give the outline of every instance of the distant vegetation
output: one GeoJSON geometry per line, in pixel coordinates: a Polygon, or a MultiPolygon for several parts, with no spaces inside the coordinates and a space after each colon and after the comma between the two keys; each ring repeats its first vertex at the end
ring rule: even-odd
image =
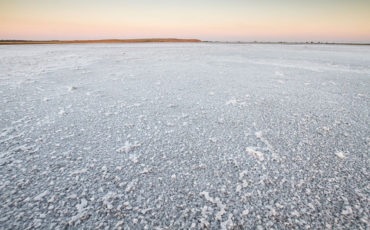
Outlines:
{"type": "Polygon", "coordinates": [[[95,43],[139,43],[160,42],[201,42],[201,40],[195,39],[186,39],[166,38],[151,38],[147,39],[113,39],[91,40],[0,40],[0,45],[6,45],[27,44],[74,44],[95,43]]]}

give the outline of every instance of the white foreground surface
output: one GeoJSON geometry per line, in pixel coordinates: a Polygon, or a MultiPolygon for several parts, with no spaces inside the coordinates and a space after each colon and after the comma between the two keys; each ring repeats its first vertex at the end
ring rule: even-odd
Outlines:
{"type": "Polygon", "coordinates": [[[229,229],[270,228],[281,229],[328,228],[365,229],[369,227],[370,174],[369,170],[370,46],[204,44],[49,45],[0,46],[0,229],[21,229],[34,228],[57,229],[68,228],[145,229],[161,228],[178,229],[229,229]]]}

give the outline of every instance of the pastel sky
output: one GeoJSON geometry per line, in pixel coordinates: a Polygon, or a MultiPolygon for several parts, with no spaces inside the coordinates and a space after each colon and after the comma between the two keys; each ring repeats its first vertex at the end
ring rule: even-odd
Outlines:
{"type": "Polygon", "coordinates": [[[370,0],[0,0],[0,39],[94,39],[117,38],[198,38],[203,40],[242,41],[323,41],[346,42],[370,42],[370,0]]]}

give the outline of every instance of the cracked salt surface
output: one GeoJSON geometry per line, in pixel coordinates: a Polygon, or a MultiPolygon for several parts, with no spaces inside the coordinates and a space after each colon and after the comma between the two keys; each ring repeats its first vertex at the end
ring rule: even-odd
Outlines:
{"type": "Polygon", "coordinates": [[[338,158],[342,159],[346,158],[346,156],[344,152],[340,151],[338,152],[335,153],[335,154],[338,158]]]}
{"type": "Polygon", "coordinates": [[[124,146],[121,147],[116,150],[118,152],[123,152],[128,153],[134,149],[135,148],[139,147],[141,145],[137,142],[133,143],[133,144],[128,141],[126,141],[124,145],[124,146]]]}
{"type": "Polygon", "coordinates": [[[85,229],[324,229],[366,229],[369,225],[369,154],[370,138],[369,125],[370,50],[368,46],[293,45],[200,44],[120,44],[21,46],[0,46],[0,229],[85,229]]]}
{"type": "Polygon", "coordinates": [[[262,161],[266,158],[264,158],[264,154],[261,152],[254,149],[256,148],[252,147],[247,147],[246,150],[246,152],[252,156],[253,157],[260,161],[262,161]]]}

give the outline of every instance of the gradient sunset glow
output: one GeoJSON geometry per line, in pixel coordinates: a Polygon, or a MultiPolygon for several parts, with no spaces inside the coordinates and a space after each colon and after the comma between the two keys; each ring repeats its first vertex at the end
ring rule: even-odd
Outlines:
{"type": "Polygon", "coordinates": [[[322,0],[300,1],[288,0],[274,1],[262,0],[258,1],[240,0],[189,0],[185,1],[175,0],[121,0],[107,0],[103,1],[91,0],[0,0],[0,39],[48,40],[53,39],[66,39],[151,38],[159,37],[164,38],[196,38],[204,40],[237,41],[312,41],[335,42],[370,42],[370,0],[322,0]]]}

